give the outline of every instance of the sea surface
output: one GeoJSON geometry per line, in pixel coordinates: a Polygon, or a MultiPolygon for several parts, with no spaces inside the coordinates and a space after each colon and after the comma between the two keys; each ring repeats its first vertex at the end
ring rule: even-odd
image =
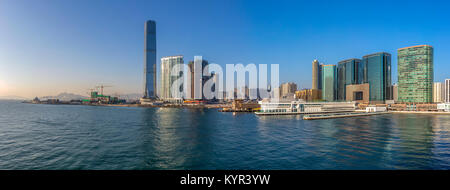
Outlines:
{"type": "Polygon", "coordinates": [[[48,169],[53,170],[68,169],[72,170],[87,169],[244,169],[405,169],[450,169],[450,115],[390,114],[372,116],[308,121],[302,120],[300,115],[286,116],[257,116],[250,113],[236,114],[219,112],[215,109],[146,108],[128,107],[116,107],[26,104],[16,101],[4,101],[0,102],[0,169],[48,169]]]}

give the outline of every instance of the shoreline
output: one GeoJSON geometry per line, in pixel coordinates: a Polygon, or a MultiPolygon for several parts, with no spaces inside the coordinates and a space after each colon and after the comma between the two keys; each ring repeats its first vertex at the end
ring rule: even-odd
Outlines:
{"type": "Polygon", "coordinates": [[[428,111],[430,112],[424,111],[387,111],[391,113],[404,114],[431,114],[446,115],[450,115],[450,112],[434,112],[428,111]]]}
{"type": "Polygon", "coordinates": [[[60,103],[53,104],[43,103],[22,102],[22,103],[29,104],[33,104],[54,105],[72,105],[91,106],[95,106],[116,107],[132,107],[153,108],[182,108],[203,109],[211,109],[230,108],[232,104],[214,104],[194,105],[175,105],[171,104],[165,105],[152,105],[132,104],[80,104],[60,103]]]}
{"type": "MultiPolygon", "coordinates": [[[[152,108],[181,108],[202,109],[214,109],[231,108],[231,103],[229,104],[214,104],[192,105],[159,105],[153,105],[131,104],[78,104],[60,103],[56,104],[38,103],[27,102],[23,102],[21,103],[31,104],[35,104],[56,105],[72,105],[93,106],[97,106],[118,107],[131,107],[152,108]]],[[[444,112],[424,111],[388,111],[388,113],[399,114],[425,114],[446,115],[450,115],[450,112],[444,112]]],[[[355,112],[365,112],[362,110],[355,110],[355,112]]],[[[221,111],[224,112],[240,112],[238,111],[221,111]]],[[[246,112],[249,113],[255,113],[253,112],[246,112]]],[[[287,115],[285,114],[279,114],[282,115],[287,115]]],[[[335,112],[330,112],[333,113],[335,112]]]]}

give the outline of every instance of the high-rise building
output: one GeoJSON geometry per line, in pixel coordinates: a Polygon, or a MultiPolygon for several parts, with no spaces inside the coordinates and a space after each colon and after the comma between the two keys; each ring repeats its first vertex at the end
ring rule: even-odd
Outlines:
{"type": "Polygon", "coordinates": [[[203,84],[213,76],[203,76],[204,69],[206,69],[206,67],[209,63],[205,60],[203,60],[201,56],[195,56],[194,61],[189,61],[188,66],[190,71],[188,79],[190,80],[190,86],[188,86],[187,91],[187,98],[199,100],[204,98],[203,93],[203,84]]]}
{"type": "Polygon", "coordinates": [[[314,60],[312,63],[312,89],[322,89],[322,80],[321,73],[322,65],[318,63],[320,62],[318,60],[314,60]]]}
{"type": "Polygon", "coordinates": [[[145,23],[145,39],[144,44],[145,42],[144,49],[144,93],[143,98],[156,98],[157,81],[156,76],[157,76],[156,71],[156,25],[155,21],[149,20],[145,23]]]}
{"type": "Polygon", "coordinates": [[[194,81],[195,76],[194,63],[193,61],[189,61],[188,65],[187,65],[189,69],[189,73],[185,73],[188,75],[187,80],[190,82],[185,85],[188,85],[187,91],[186,93],[187,97],[185,98],[190,99],[194,99],[195,80],[194,81]]]}
{"type": "Polygon", "coordinates": [[[184,63],[183,58],[183,56],[179,55],[181,56],[170,56],[161,58],[161,76],[160,97],[161,99],[170,101],[174,100],[175,101],[180,100],[182,97],[182,86],[176,91],[172,92],[173,90],[172,84],[178,79],[181,77],[182,67],[175,67],[176,65],[184,63]],[[171,73],[174,72],[176,73],[171,73]]]}
{"type": "Polygon", "coordinates": [[[431,103],[433,100],[432,94],[433,88],[434,75],[433,66],[433,47],[428,45],[421,45],[415,46],[402,48],[398,49],[398,101],[405,103],[431,103]]]}
{"type": "Polygon", "coordinates": [[[446,103],[450,103],[450,79],[446,79],[445,81],[445,85],[444,89],[445,89],[444,97],[445,97],[444,99],[446,103]]]}
{"type": "Polygon", "coordinates": [[[213,86],[212,84],[212,90],[210,91],[214,91],[214,96],[216,100],[218,99],[222,99],[222,95],[220,95],[220,93],[224,94],[220,91],[220,82],[223,82],[219,80],[219,74],[217,73],[213,73],[212,76],[214,84],[213,86]]]}
{"type": "Polygon", "coordinates": [[[340,101],[345,101],[346,99],[346,85],[348,85],[357,84],[358,80],[358,66],[360,65],[361,61],[362,60],[358,59],[352,58],[354,59],[349,59],[342,61],[339,62],[337,68],[337,83],[338,87],[337,92],[337,100],[340,101]]]}
{"type": "Polygon", "coordinates": [[[444,101],[445,93],[444,93],[445,91],[444,86],[442,82],[435,82],[433,85],[433,102],[436,103],[440,103],[444,101]]]}
{"type": "Polygon", "coordinates": [[[397,84],[393,84],[392,88],[393,90],[392,89],[393,98],[392,98],[394,101],[395,102],[399,101],[398,100],[398,85],[397,84]]]}
{"type": "Polygon", "coordinates": [[[319,81],[318,85],[318,89],[321,90],[323,85],[322,82],[323,84],[322,77],[322,67],[323,63],[320,63],[319,66],[318,71],[319,75],[318,80],[319,81]]]}
{"type": "Polygon", "coordinates": [[[322,68],[322,80],[323,84],[322,89],[322,99],[328,101],[335,101],[337,96],[337,77],[336,66],[334,65],[323,65],[322,68]]]}
{"type": "Polygon", "coordinates": [[[280,85],[280,97],[282,97],[286,96],[290,94],[294,95],[297,90],[297,84],[292,82],[287,82],[289,83],[284,83],[280,85]]]}
{"type": "Polygon", "coordinates": [[[379,52],[381,53],[376,53],[364,56],[360,65],[364,69],[360,70],[365,74],[359,74],[359,76],[363,76],[364,79],[358,81],[365,83],[369,83],[369,90],[370,88],[369,98],[370,102],[375,103],[383,103],[387,100],[392,100],[391,75],[391,54],[384,52],[379,52]]]}

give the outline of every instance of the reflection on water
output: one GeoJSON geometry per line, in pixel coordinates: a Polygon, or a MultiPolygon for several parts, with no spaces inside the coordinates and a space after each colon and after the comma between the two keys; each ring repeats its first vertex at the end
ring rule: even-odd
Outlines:
{"type": "Polygon", "coordinates": [[[10,101],[0,101],[0,169],[450,169],[450,115],[432,115],[392,114],[372,116],[310,121],[302,120],[300,115],[278,116],[258,116],[246,113],[223,113],[213,109],[136,108],[123,108],[76,106],[31,105],[10,101]]]}

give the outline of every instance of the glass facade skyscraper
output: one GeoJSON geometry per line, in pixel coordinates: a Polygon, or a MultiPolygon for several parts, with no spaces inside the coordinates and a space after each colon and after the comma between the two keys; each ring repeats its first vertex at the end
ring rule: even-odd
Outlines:
{"type": "Polygon", "coordinates": [[[144,49],[144,93],[143,97],[146,98],[156,98],[156,91],[157,87],[156,82],[157,82],[156,75],[157,77],[156,70],[156,25],[155,21],[150,20],[145,23],[145,39],[144,44],[145,42],[144,49]]]}
{"type": "Polygon", "coordinates": [[[358,73],[359,69],[358,68],[361,63],[361,59],[350,59],[339,62],[337,68],[337,83],[338,87],[337,91],[337,100],[340,101],[345,101],[346,97],[346,87],[347,85],[358,84],[358,73]]]}
{"type": "Polygon", "coordinates": [[[434,78],[433,57],[433,47],[428,45],[421,45],[419,46],[415,46],[403,48],[398,49],[398,101],[405,103],[431,103],[433,99],[432,95],[434,78]]]}
{"type": "Polygon", "coordinates": [[[376,53],[364,56],[363,57],[361,65],[363,72],[364,79],[361,81],[364,83],[369,83],[369,100],[372,102],[382,102],[392,99],[391,84],[392,86],[391,79],[391,54],[383,52],[379,52],[381,53],[376,53]]]}
{"type": "Polygon", "coordinates": [[[337,96],[337,77],[336,66],[334,65],[322,65],[322,99],[328,101],[335,101],[337,96]]]}
{"type": "Polygon", "coordinates": [[[312,63],[312,89],[322,89],[322,80],[321,73],[322,65],[321,63],[320,65],[318,60],[314,60],[312,63]]]}

